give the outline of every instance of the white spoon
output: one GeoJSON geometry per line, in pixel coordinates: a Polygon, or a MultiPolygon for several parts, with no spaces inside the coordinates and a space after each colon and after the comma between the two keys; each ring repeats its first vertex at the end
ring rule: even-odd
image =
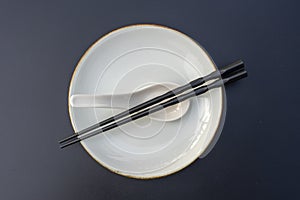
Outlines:
{"type": "MultiPolygon", "coordinates": [[[[70,105],[73,107],[85,108],[89,107],[102,108],[116,108],[127,109],[160,95],[165,93],[170,90],[179,86],[174,84],[169,83],[165,83],[161,84],[150,85],[143,87],[132,93],[128,93],[107,95],[100,95],[78,94],[72,95],[70,98],[70,105]]],[[[178,119],[182,117],[187,111],[191,101],[187,100],[180,103],[160,111],[152,114],[149,117],[155,120],[160,121],[173,121],[178,119]]]]}

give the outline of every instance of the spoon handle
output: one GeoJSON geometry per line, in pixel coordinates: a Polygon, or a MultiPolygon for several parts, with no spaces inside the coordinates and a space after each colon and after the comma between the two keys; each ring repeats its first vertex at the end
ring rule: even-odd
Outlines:
{"type": "Polygon", "coordinates": [[[90,108],[88,107],[97,108],[127,108],[128,100],[129,99],[131,94],[124,94],[104,95],[99,95],[79,94],[75,94],[70,97],[70,104],[72,107],[83,108],[90,108]]]}

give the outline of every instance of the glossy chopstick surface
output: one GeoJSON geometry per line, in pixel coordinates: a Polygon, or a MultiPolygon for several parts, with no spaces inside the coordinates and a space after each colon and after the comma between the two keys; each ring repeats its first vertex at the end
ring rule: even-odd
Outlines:
{"type": "Polygon", "coordinates": [[[244,69],[244,62],[240,60],[222,68],[218,71],[213,72],[206,76],[196,79],[185,85],[177,88],[164,94],[138,105],[130,109],[105,120],[87,128],[83,130],[60,141],[61,147],[62,148],[78,142],[85,139],[106,131],[110,130],[117,127],[153,113],[170,106],[183,101],[187,99],[204,93],[210,89],[212,89],[228,83],[236,81],[247,76],[247,73],[244,69]],[[200,87],[203,83],[218,78],[222,78],[215,81],[210,84],[200,87]],[[189,90],[193,89],[192,91],[176,97],[175,96],[189,90]],[[167,99],[171,99],[163,103],[156,105],[154,105],[158,103],[167,99]]]}

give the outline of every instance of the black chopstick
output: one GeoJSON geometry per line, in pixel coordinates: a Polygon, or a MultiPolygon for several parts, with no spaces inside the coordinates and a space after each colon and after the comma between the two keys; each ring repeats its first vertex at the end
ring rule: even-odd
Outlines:
{"type": "Polygon", "coordinates": [[[238,71],[234,73],[234,72],[230,75],[222,79],[219,79],[207,85],[202,86],[195,89],[187,93],[180,95],[160,104],[154,106],[132,115],[121,120],[110,124],[102,128],[89,132],[79,135],[73,140],[66,142],[59,147],[63,148],[78,142],[96,135],[110,130],[128,123],[130,122],[151,114],[186,100],[192,97],[197,96],[206,92],[211,89],[222,86],[224,84],[226,85],[232,82],[234,82],[247,76],[247,72],[244,70],[236,70],[238,71]]]}
{"type": "Polygon", "coordinates": [[[125,117],[140,111],[150,106],[152,106],[165,100],[175,96],[184,92],[190,89],[195,88],[201,85],[210,80],[217,79],[215,78],[223,77],[227,76],[233,72],[244,68],[244,62],[241,60],[239,60],[235,62],[209,74],[203,77],[201,77],[192,81],[187,84],[174,89],[166,93],[149,100],[143,103],[133,107],[116,115],[105,120],[95,124],[76,133],[58,142],[60,143],[60,144],[73,139],[80,135],[100,127],[108,124],[125,117]]]}

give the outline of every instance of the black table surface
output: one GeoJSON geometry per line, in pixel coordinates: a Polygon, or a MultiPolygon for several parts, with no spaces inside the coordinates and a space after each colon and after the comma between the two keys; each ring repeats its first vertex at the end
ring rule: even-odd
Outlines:
{"type": "Polygon", "coordinates": [[[1,0],[0,5],[0,78],[1,97],[0,112],[1,135],[0,144],[0,199],[50,199],[197,199],[300,199],[299,190],[300,167],[299,144],[299,113],[300,91],[299,74],[300,22],[299,1],[278,0],[268,1],[255,0],[249,1],[230,0],[224,1],[205,0],[185,1],[124,1],[79,1],[75,0],[57,1],[25,1],[1,0]],[[221,66],[241,58],[245,61],[249,74],[248,78],[227,88],[227,99],[228,107],[226,121],[220,140],[210,154],[204,160],[198,160],[184,170],[168,177],[152,180],[135,180],[112,173],[100,165],[89,156],[79,144],[61,151],[56,141],[73,132],[68,114],[67,101],[68,86],[74,69],[78,61],[87,48],[102,35],[114,29],[127,25],[137,23],[151,23],[165,25],[180,30],[196,40],[209,52],[217,65],[221,66]]]}

